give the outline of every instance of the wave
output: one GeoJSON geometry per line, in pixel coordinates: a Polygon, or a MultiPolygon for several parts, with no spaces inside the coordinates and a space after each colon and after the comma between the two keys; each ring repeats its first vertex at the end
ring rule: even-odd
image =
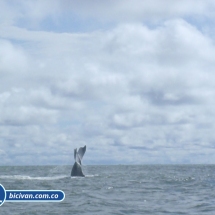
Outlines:
{"type": "MultiPolygon", "coordinates": [[[[69,178],[69,176],[67,175],[49,176],[43,177],[34,176],[36,177],[33,176],[23,175],[2,175],[1,174],[0,179],[17,180],[58,180],[66,178],[69,178]]],[[[97,175],[86,175],[84,176],[88,178],[92,177],[96,177],[99,175],[95,174],[97,175]]],[[[73,178],[81,178],[79,177],[70,177],[73,178]]]]}
{"type": "Polygon", "coordinates": [[[85,175],[85,177],[73,176],[71,176],[72,180],[74,178],[81,178],[79,179],[87,177],[88,178],[100,176],[97,174],[94,175],[85,175]]]}
{"type": "Polygon", "coordinates": [[[18,180],[57,180],[69,177],[66,175],[54,176],[40,177],[36,177],[24,175],[2,175],[1,177],[0,175],[0,179],[11,179],[15,180],[13,179],[18,180]]]}
{"type": "Polygon", "coordinates": [[[96,174],[94,175],[85,175],[85,177],[96,177],[100,175],[96,174]]]}

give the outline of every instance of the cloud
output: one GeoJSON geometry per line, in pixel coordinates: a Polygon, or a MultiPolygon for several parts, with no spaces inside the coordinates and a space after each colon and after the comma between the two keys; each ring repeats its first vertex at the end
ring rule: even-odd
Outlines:
{"type": "Polygon", "coordinates": [[[131,2],[127,1],[113,0],[109,0],[102,2],[95,0],[91,1],[90,6],[88,1],[84,0],[78,1],[65,1],[55,0],[54,2],[49,0],[44,2],[43,0],[27,2],[21,0],[17,2],[9,1],[2,1],[1,4],[0,10],[2,17],[1,22],[4,23],[18,26],[24,28],[38,30],[60,31],[67,32],[71,30],[73,31],[77,30],[82,32],[85,31],[107,29],[118,24],[127,23],[143,22],[151,26],[162,24],[165,20],[181,18],[186,19],[193,22],[201,27],[205,27],[201,30],[206,30],[209,26],[213,25],[214,12],[215,5],[213,0],[207,0],[203,2],[200,0],[188,0],[174,1],[168,0],[164,3],[158,0],[149,1],[136,0],[131,2]]]}
{"type": "Polygon", "coordinates": [[[210,12],[214,5],[212,1],[195,1],[196,6],[192,11],[193,1],[182,1],[176,3],[168,2],[171,7],[167,7],[156,1],[151,2],[141,1],[131,5],[128,1],[123,4],[119,1],[110,1],[103,3],[93,1],[91,7],[84,1],[79,2],[57,1],[50,5],[50,1],[33,1],[25,5],[21,0],[17,5],[13,4],[1,3],[8,12],[4,14],[0,35],[0,104],[0,129],[3,164],[35,164],[34,160],[40,155],[39,164],[68,164],[72,163],[73,148],[87,144],[87,154],[85,161],[92,164],[109,163],[214,163],[214,157],[211,152],[214,148],[214,107],[214,57],[215,53],[214,38],[202,30],[204,26],[196,18],[196,23],[190,22],[187,17],[202,17],[206,12],[208,20],[214,15],[210,12]],[[95,20],[93,31],[87,31],[71,33],[69,29],[64,34],[56,30],[51,32],[44,27],[43,22],[59,22],[61,27],[70,17],[69,12],[83,20],[90,17],[95,20]],[[113,22],[118,23],[104,28],[97,22],[113,22]],[[156,24],[151,26],[147,20],[154,20],[156,24]],[[66,13],[61,20],[62,12],[66,13]]]}
{"type": "Polygon", "coordinates": [[[96,0],[91,2],[91,7],[88,6],[87,1],[83,0],[78,2],[72,1],[62,2],[63,6],[68,8],[74,12],[74,10],[78,11],[81,16],[84,17],[90,16],[99,19],[129,21],[139,21],[140,19],[147,20],[151,19],[154,20],[160,20],[163,18],[173,18],[179,16],[194,15],[203,14],[212,15],[212,10],[210,9],[214,7],[214,2],[210,0],[206,2],[190,0],[185,2],[185,0],[173,2],[169,0],[164,3],[158,0],[147,2],[149,1],[144,1],[136,0],[132,2],[126,1],[125,2],[119,1],[110,0],[103,3],[96,0]],[[192,6],[195,5],[195,7],[192,6]]]}
{"type": "Polygon", "coordinates": [[[1,48],[0,53],[0,65],[1,63],[0,70],[1,74],[4,75],[7,73],[15,72],[17,70],[21,70],[23,73],[26,69],[27,65],[27,57],[21,47],[14,45],[10,42],[6,40],[0,40],[0,44],[1,48]]]}

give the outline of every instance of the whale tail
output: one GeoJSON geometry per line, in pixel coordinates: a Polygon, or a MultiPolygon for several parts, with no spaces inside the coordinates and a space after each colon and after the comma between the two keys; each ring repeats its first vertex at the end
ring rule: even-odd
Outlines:
{"type": "Polygon", "coordinates": [[[74,150],[74,156],[75,162],[72,169],[71,174],[71,176],[80,176],[84,177],[84,175],[82,171],[81,165],[81,161],[86,151],[86,144],[84,147],[80,147],[78,151],[77,152],[77,148],[75,149],[74,150]]]}
{"type": "Polygon", "coordinates": [[[75,149],[74,150],[74,157],[75,161],[81,165],[81,161],[85,153],[86,149],[86,144],[84,147],[80,147],[78,151],[77,152],[77,148],[75,149]]]}

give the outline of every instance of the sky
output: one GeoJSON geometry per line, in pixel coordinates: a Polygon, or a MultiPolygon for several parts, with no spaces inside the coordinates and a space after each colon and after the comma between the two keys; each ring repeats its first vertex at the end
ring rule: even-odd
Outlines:
{"type": "Polygon", "coordinates": [[[72,165],[74,161],[74,149],[86,145],[87,150],[83,160],[84,165],[97,164],[215,164],[215,42],[215,0],[132,0],[107,0],[103,1],[95,0],[30,0],[1,0],[0,5],[0,161],[0,165],[72,165]]]}

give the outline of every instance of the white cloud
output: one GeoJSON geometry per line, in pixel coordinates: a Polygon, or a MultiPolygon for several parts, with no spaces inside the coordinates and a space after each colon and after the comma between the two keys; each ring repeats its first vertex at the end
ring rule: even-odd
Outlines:
{"type": "Polygon", "coordinates": [[[49,32],[40,25],[46,19],[55,19],[64,25],[64,20],[60,21],[57,17],[62,15],[62,11],[71,11],[75,17],[73,9],[68,6],[69,2],[61,2],[57,1],[49,8],[50,2],[34,1],[25,5],[24,2],[11,6],[1,3],[8,13],[4,13],[4,18],[0,27],[0,113],[0,132],[1,138],[0,145],[4,151],[3,164],[26,163],[35,164],[30,160],[40,156],[39,164],[64,163],[72,163],[73,148],[86,144],[88,148],[86,159],[86,163],[181,163],[185,162],[202,163],[211,163],[215,161],[209,150],[214,150],[214,95],[214,72],[215,66],[214,59],[215,53],[214,38],[204,32],[197,25],[186,21],[185,16],[201,16],[206,12],[208,20],[213,16],[210,9],[214,7],[213,1],[195,1],[196,6],[192,11],[193,1],[181,1],[174,4],[168,0],[169,8],[157,1],[149,2],[143,1],[131,5],[127,0],[123,5],[118,1],[110,1],[106,3],[100,3],[96,5],[100,10],[93,9],[94,1],[84,16],[86,9],[81,3],[73,2],[82,19],[89,17],[102,22],[116,20],[117,26],[101,30],[98,24],[97,31],[81,33],[65,33],[49,32]],[[159,24],[149,28],[148,20],[158,20],[159,24]],[[35,25],[29,30],[31,21],[35,25]],[[22,20],[22,24],[14,20],[22,20]]]}
{"type": "Polygon", "coordinates": [[[0,40],[0,48],[1,46],[0,53],[0,71],[2,75],[5,75],[6,73],[15,72],[18,70],[24,72],[25,72],[27,65],[27,59],[26,55],[22,49],[21,47],[13,45],[11,42],[4,40],[0,40]]]}

